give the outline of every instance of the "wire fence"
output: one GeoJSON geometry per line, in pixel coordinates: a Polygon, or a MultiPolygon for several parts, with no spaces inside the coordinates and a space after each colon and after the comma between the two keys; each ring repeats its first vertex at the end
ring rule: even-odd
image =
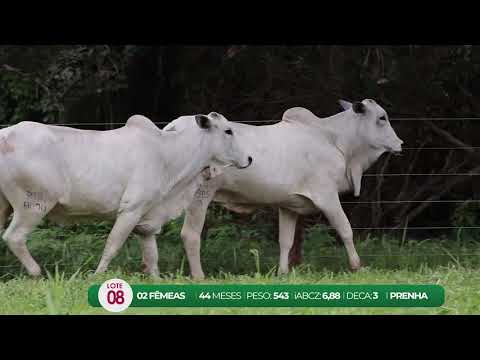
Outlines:
{"type": "MultiPolygon", "coordinates": [[[[472,199],[458,200],[391,200],[341,201],[342,204],[372,204],[433,203],[443,204],[466,203],[480,203],[480,200],[472,199]]],[[[395,177],[416,176],[420,177],[441,176],[449,177],[454,176],[470,176],[468,177],[480,176],[480,173],[365,173],[362,177],[395,177]]],[[[480,117],[392,117],[389,121],[480,121],[480,117]]],[[[451,147],[404,147],[403,150],[427,151],[430,150],[479,150],[480,146],[453,146],[451,147]]],[[[90,123],[53,123],[48,125],[63,126],[80,126],[84,127],[95,126],[102,126],[106,127],[117,126],[123,126],[126,122],[94,122],[90,123]]],[[[480,226],[420,226],[414,227],[408,226],[407,230],[437,230],[460,229],[480,229],[480,226]]],[[[405,230],[405,228],[400,226],[394,227],[352,227],[352,230],[405,230]]],[[[269,120],[257,120],[237,121],[238,123],[251,124],[275,124],[282,120],[269,120]]],[[[170,123],[165,121],[157,121],[153,124],[160,125],[166,125],[170,123]]],[[[0,128],[11,126],[11,124],[0,124],[0,128]]]]}

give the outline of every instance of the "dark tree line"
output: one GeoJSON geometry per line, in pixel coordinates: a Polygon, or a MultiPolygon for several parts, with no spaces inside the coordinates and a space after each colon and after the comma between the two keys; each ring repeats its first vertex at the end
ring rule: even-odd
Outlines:
{"type": "MultiPolygon", "coordinates": [[[[134,113],[144,114],[155,121],[170,121],[180,115],[218,111],[233,121],[264,120],[279,120],[286,109],[296,106],[306,107],[319,116],[328,116],[340,111],[337,99],[358,100],[372,97],[389,112],[390,117],[411,118],[475,117],[480,115],[480,47],[467,45],[447,46],[223,46],[141,46],[79,45],[75,46],[0,46],[0,124],[11,124],[24,120],[73,124],[79,127],[97,129],[117,127],[134,113]]],[[[477,203],[434,202],[441,200],[479,199],[480,185],[476,176],[458,176],[428,176],[364,177],[361,201],[377,201],[373,203],[351,203],[343,205],[354,227],[455,226],[477,225],[477,203]],[[380,203],[385,200],[414,202],[380,203]]],[[[480,144],[480,120],[449,121],[443,120],[430,121],[419,119],[410,121],[397,121],[392,124],[408,149],[402,157],[383,156],[368,173],[454,173],[473,174],[480,173],[480,153],[473,147],[480,144]]],[[[306,225],[318,221],[318,216],[304,220],[306,225]]],[[[347,194],[343,201],[357,201],[347,194]]]]}

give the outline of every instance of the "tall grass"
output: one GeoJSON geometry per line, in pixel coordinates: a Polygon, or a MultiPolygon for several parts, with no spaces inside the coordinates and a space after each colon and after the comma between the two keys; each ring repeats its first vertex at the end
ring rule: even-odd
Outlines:
{"type": "MultiPolygon", "coordinates": [[[[202,245],[201,256],[204,270],[209,277],[229,273],[253,276],[261,274],[275,273],[278,261],[279,251],[276,232],[277,220],[267,216],[266,212],[260,212],[245,218],[236,218],[220,207],[213,207],[207,218],[208,230],[202,245]]],[[[478,267],[480,263],[480,244],[472,232],[466,236],[456,233],[436,238],[416,239],[408,238],[402,232],[387,234],[368,234],[355,244],[364,266],[379,269],[400,269],[417,270],[423,267],[445,266],[449,264],[467,267],[478,267]]],[[[55,274],[55,268],[71,277],[78,271],[92,273],[101,257],[105,241],[113,224],[107,222],[61,227],[46,222],[30,235],[28,245],[33,255],[45,270],[55,274]]],[[[335,240],[334,233],[321,224],[307,229],[303,249],[303,264],[298,268],[303,271],[325,271],[340,272],[348,270],[348,262],[343,246],[335,240]]],[[[179,218],[166,224],[157,239],[159,251],[159,266],[161,273],[182,276],[188,275],[189,271],[180,235],[183,218],[179,218]]],[[[139,272],[141,268],[141,256],[137,236],[133,234],[110,266],[111,270],[133,273],[139,272]]],[[[0,281],[24,275],[25,271],[3,241],[0,241],[0,281]]]]}

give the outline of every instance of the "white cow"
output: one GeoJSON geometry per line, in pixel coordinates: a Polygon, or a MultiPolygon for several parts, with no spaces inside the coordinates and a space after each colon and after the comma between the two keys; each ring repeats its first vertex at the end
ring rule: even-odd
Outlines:
{"type": "Polygon", "coordinates": [[[230,123],[222,115],[213,112],[208,115],[184,116],[178,119],[190,125],[181,131],[165,132],[156,127],[149,119],[140,115],[131,116],[124,127],[107,131],[90,131],[30,122],[23,122],[0,131],[0,229],[3,230],[8,216],[13,209],[13,219],[3,235],[3,239],[32,276],[40,275],[41,269],[28,250],[26,244],[26,237],[45,216],[59,222],[96,218],[117,219],[107,239],[103,255],[95,273],[103,273],[132,231],[141,235],[141,244],[144,264],[148,273],[154,276],[158,275],[158,257],[155,237],[165,222],[179,215],[192,200],[202,171],[213,161],[244,168],[250,165],[252,158],[244,153],[233,134],[230,123]]]}
{"type": "MultiPolygon", "coordinates": [[[[188,209],[181,233],[193,278],[201,280],[204,276],[200,260],[200,236],[209,203],[213,200],[234,211],[249,213],[259,206],[266,205],[279,207],[279,241],[280,247],[279,274],[288,273],[288,255],[292,246],[298,214],[323,213],[342,239],[348,254],[350,267],[354,270],[360,268],[360,260],[353,243],[353,232],[339,200],[339,194],[353,190],[355,196],[359,196],[362,174],[385,152],[400,152],[403,141],[398,138],[390,124],[385,110],[373,100],[367,99],[353,104],[345,101],[339,101],[345,111],[327,118],[319,118],[307,109],[298,107],[286,110],[280,123],[266,126],[254,126],[236,123],[233,127],[240,141],[250,150],[255,162],[249,169],[242,171],[210,166],[212,178],[204,183],[197,192],[195,200],[188,209]]],[[[192,126],[179,119],[166,126],[165,130],[192,126]]]]}

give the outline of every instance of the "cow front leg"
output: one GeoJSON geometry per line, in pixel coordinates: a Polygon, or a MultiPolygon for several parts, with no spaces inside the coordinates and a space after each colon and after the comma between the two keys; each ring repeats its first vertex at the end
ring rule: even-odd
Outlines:
{"type": "Polygon", "coordinates": [[[290,210],[281,208],[279,210],[279,234],[280,256],[279,262],[278,275],[285,274],[289,273],[289,254],[293,244],[295,232],[296,223],[299,215],[295,213],[290,210]]]}
{"type": "Polygon", "coordinates": [[[189,265],[191,277],[195,280],[203,280],[205,276],[202,268],[200,256],[201,240],[201,235],[208,205],[206,207],[202,206],[196,207],[198,206],[191,207],[186,210],[184,224],[181,231],[181,236],[189,265]]]}
{"type": "Polygon", "coordinates": [[[350,267],[353,271],[360,269],[361,265],[360,259],[355,248],[353,240],[353,232],[348,219],[342,208],[338,194],[333,191],[327,194],[317,196],[311,199],[320,210],[321,210],[328,220],[330,224],[336,231],[342,240],[347,253],[350,267]]]}
{"type": "Polygon", "coordinates": [[[157,278],[159,277],[158,260],[158,249],[155,234],[149,234],[151,235],[140,236],[139,241],[141,249],[144,268],[143,271],[153,277],[157,278]]]}
{"type": "Polygon", "coordinates": [[[118,216],[112,229],[107,239],[106,245],[100,262],[95,272],[97,274],[105,272],[112,259],[116,256],[131,232],[138,223],[141,217],[141,214],[137,212],[123,212],[118,216]]]}
{"type": "Polygon", "coordinates": [[[193,201],[186,210],[184,223],[181,232],[181,238],[182,238],[189,265],[191,277],[195,280],[203,280],[205,276],[202,268],[200,256],[201,240],[201,235],[208,207],[220,185],[220,180],[218,178],[208,181],[207,181],[200,186],[196,193],[193,201]]]}

